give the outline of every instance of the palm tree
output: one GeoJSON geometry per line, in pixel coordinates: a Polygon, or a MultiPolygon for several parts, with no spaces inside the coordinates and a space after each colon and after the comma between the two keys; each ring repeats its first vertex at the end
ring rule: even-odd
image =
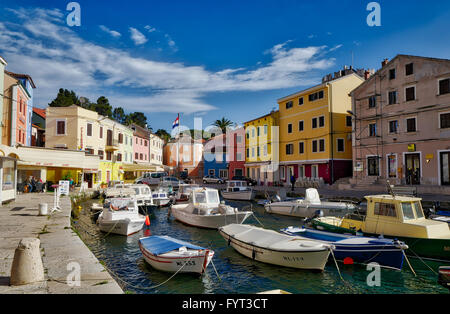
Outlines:
{"type": "Polygon", "coordinates": [[[216,120],[213,124],[215,126],[219,127],[222,131],[222,133],[224,133],[226,132],[226,128],[232,126],[233,124],[234,123],[230,120],[224,117],[220,120],[216,120]]]}

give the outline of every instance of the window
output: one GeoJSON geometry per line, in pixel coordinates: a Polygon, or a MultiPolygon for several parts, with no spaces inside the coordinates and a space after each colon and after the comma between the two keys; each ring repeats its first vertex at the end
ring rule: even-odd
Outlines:
{"type": "Polygon", "coordinates": [[[408,202],[403,202],[401,204],[403,215],[404,220],[408,220],[415,219],[412,203],[408,202]]]}
{"type": "Polygon", "coordinates": [[[101,125],[99,133],[99,138],[103,138],[103,128],[101,125]]]}
{"type": "Polygon", "coordinates": [[[141,152],[139,155],[140,160],[144,160],[143,155],[141,152]]]}
{"type": "Polygon", "coordinates": [[[242,157],[242,153],[238,152],[236,154],[236,160],[239,161],[243,161],[242,157]]]}
{"type": "Polygon", "coordinates": [[[397,102],[397,91],[390,91],[388,94],[388,103],[389,105],[394,104],[398,103],[397,102]]]}
{"type": "Polygon", "coordinates": [[[299,131],[303,131],[304,129],[304,121],[299,121],[298,126],[299,131]]]}
{"type": "Polygon", "coordinates": [[[369,99],[369,108],[373,108],[376,107],[376,96],[370,96],[369,99]]]}
{"type": "Polygon", "coordinates": [[[303,97],[300,97],[298,103],[299,105],[303,105],[304,104],[304,100],[303,97]]]}
{"type": "Polygon", "coordinates": [[[94,150],[90,148],[86,148],[85,151],[86,154],[90,155],[94,155],[94,150]]]}
{"type": "Polygon", "coordinates": [[[147,147],[148,145],[148,141],[146,140],[144,140],[144,146],[147,147]]]}
{"type": "Polygon", "coordinates": [[[411,64],[406,64],[405,67],[405,74],[406,76],[411,75],[414,73],[414,68],[413,63],[409,63],[411,64]]]}
{"type": "Polygon", "coordinates": [[[252,157],[255,157],[255,150],[253,146],[252,151],[252,157]]]}
{"type": "Polygon", "coordinates": [[[103,160],[104,158],[104,152],[102,150],[98,150],[98,154],[100,158],[100,160],[103,160]]]}
{"type": "Polygon", "coordinates": [[[258,145],[257,150],[257,157],[261,156],[260,155],[260,148],[258,145]]]}
{"type": "Polygon", "coordinates": [[[375,204],[374,213],[376,215],[392,217],[396,217],[396,213],[395,204],[385,203],[380,203],[376,202],[375,204]]]}
{"type": "Polygon", "coordinates": [[[268,154],[268,148],[267,144],[264,144],[263,148],[263,152],[264,156],[267,156],[268,154]]]}
{"type": "Polygon", "coordinates": [[[137,153],[135,153],[135,160],[138,160],[139,158],[139,154],[137,153]]]}
{"type": "Polygon", "coordinates": [[[398,132],[398,121],[396,120],[392,121],[389,121],[389,133],[390,133],[394,134],[398,132]]]}
{"type": "Polygon", "coordinates": [[[410,101],[415,100],[416,96],[415,98],[415,86],[411,86],[413,87],[409,87],[405,89],[405,101],[410,101]]]}
{"type": "Polygon", "coordinates": [[[3,159],[2,162],[3,173],[2,176],[2,190],[4,191],[9,190],[13,190],[17,187],[15,186],[16,182],[16,161],[8,159],[3,159]]]}
{"type": "Polygon", "coordinates": [[[320,139],[319,142],[319,150],[320,152],[324,152],[325,150],[325,141],[324,139],[320,139]]]}
{"type": "Polygon", "coordinates": [[[290,101],[286,102],[286,109],[289,109],[293,107],[293,101],[290,101]]]}
{"type": "Polygon", "coordinates": [[[92,136],[92,123],[87,123],[87,136],[92,136]]]}
{"type": "Polygon", "coordinates": [[[286,155],[292,155],[293,153],[293,144],[287,144],[286,147],[286,155]]]}
{"type": "Polygon", "coordinates": [[[317,118],[313,118],[312,121],[312,128],[314,128],[312,129],[317,128],[317,118]]]}
{"type": "Polygon", "coordinates": [[[447,94],[450,93],[450,78],[448,78],[439,81],[439,95],[447,94]]]}
{"type": "Polygon", "coordinates": [[[324,123],[325,119],[324,116],[320,116],[322,117],[319,117],[319,127],[324,127],[325,125],[325,121],[324,123]]]}
{"type": "Polygon", "coordinates": [[[304,154],[304,142],[299,142],[299,154],[304,154]]]}
{"type": "Polygon", "coordinates": [[[443,113],[445,114],[440,114],[440,128],[450,128],[450,113],[443,113]]]}
{"type": "Polygon", "coordinates": [[[377,135],[376,124],[377,123],[371,123],[373,124],[369,124],[369,136],[371,137],[375,137],[377,135]]]}
{"type": "Polygon", "coordinates": [[[397,156],[393,154],[388,156],[388,174],[389,178],[396,178],[397,176],[397,156]]]}
{"type": "Polygon", "coordinates": [[[406,119],[407,128],[407,132],[416,132],[416,118],[408,118],[410,119],[406,119]]]}
{"type": "Polygon", "coordinates": [[[247,147],[246,151],[246,155],[248,159],[249,157],[249,150],[247,147]]]}
{"type": "Polygon", "coordinates": [[[324,98],[324,91],[322,90],[320,91],[319,91],[315,93],[310,94],[308,97],[310,102],[313,101],[324,98]]]}
{"type": "Polygon", "coordinates": [[[414,205],[417,218],[424,218],[423,210],[421,206],[421,203],[417,201],[412,203],[414,203],[414,205]]]}
{"type": "Polygon", "coordinates": [[[345,143],[344,139],[337,139],[337,152],[344,152],[345,150],[345,143]]]}
{"type": "Polygon", "coordinates": [[[257,136],[260,136],[260,128],[258,125],[257,130],[257,136]]]}
{"type": "Polygon", "coordinates": [[[247,130],[246,134],[246,138],[249,139],[249,131],[247,130]]]}
{"type": "Polygon", "coordinates": [[[228,170],[226,169],[220,169],[219,172],[219,177],[223,178],[227,178],[228,176],[228,170]]]}
{"type": "Polygon", "coordinates": [[[396,69],[394,68],[395,69],[390,69],[389,72],[389,79],[392,80],[396,78],[396,69]]]}
{"type": "Polygon", "coordinates": [[[352,127],[352,117],[350,116],[346,116],[346,126],[348,127],[352,127]]]}
{"type": "Polygon", "coordinates": [[[117,155],[117,161],[122,161],[122,155],[123,154],[119,153],[117,155]]]}
{"type": "Polygon", "coordinates": [[[312,152],[315,152],[313,153],[317,152],[317,140],[313,140],[312,143],[312,152]]]}
{"type": "Polygon", "coordinates": [[[268,133],[268,125],[264,125],[264,134],[267,135],[268,133]]]}
{"type": "Polygon", "coordinates": [[[112,159],[112,152],[107,152],[107,157],[106,155],[107,160],[111,161],[112,159]]]}
{"type": "Polygon", "coordinates": [[[64,120],[60,120],[58,121],[57,122],[57,133],[55,134],[60,135],[65,135],[66,133],[66,122],[64,120]]]}
{"type": "Polygon", "coordinates": [[[292,133],[292,124],[288,124],[288,133],[292,133]]]}

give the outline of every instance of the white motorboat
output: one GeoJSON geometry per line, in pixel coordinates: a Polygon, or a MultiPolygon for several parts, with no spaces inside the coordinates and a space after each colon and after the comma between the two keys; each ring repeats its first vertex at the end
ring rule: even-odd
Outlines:
{"type": "Polygon", "coordinates": [[[203,274],[214,256],[214,251],[186,242],[167,236],[151,236],[139,239],[139,246],[146,262],[150,264],[155,269],[168,272],[173,272],[194,273],[203,274]]]}
{"type": "Polygon", "coordinates": [[[189,199],[189,203],[186,204],[172,205],[169,210],[169,214],[179,221],[189,225],[205,228],[217,229],[222,226],[232,223],[242,224],[253,212],[251,211],[240,211],[236,208],[220,203],[219,195],[217,189],[207,188],[198,188],[193,190],[192,189],[189,199]]]}
{"type": "Polygon", "coordinates": [[[153,191],[152,194],[154,204],[159,207],[165,206],[169,204],[171,200],[166,190],[162,188],[160,188],[158,189],[153,191]]]}
{"type": "Polygon", "coordinates": [[[128,236],[141,230],[146,220],[145,216],[139,214],[139,211],[136,199],[133,197],[122,197],[118,198],[112,198],[106,199],[102,211],[99,216],[97,222],[100,230],[104,232],[128,236]]]}
{"type": "Polygon", "coordinates": [[[154,206],[155,206],[152,196],[152,192],[150,188],[145,184],[118,184],[114,187],[117,189],[133,189],[135,192],[134,196],[135,195],[137,202],[138,206],[143,207],[146,209],[150,208],[154,206]]]}
{"type": "Polygon", "coordinates": [[[352,213],[358,209],[357,205],[347,202],[321,202],[317,189],[313,188],[307,188],[305,199],[301,199],[275,202],[269,202],[264,205],[266,212],[270,213],[305,218],[313,217],[317,212],[321,212],[325,216],[331,216],[342,217],[348,213],[352,213]]]}
{"type": "Polygon", "coordinates": [[[273,231],[249,225],[235,224],[231,224],[218,229],[223,238],[236,250],[245,256],[257,261],[281,266],[304,269],[319,270],[324,270],[328,257],[333,246],[315,241],[298,237],[293,237],[273,231]]]}
{"type": "Polygon", "coordinates": [[[195,184],[180,184],[177,192],[174,197],[174,203],[178,204],[183,203],[188,203],[189,201],[189,196],[192,190],[200,187],[199,185],[195,184]]]}
{"type": "Polygon", "coordinates": [[[236,200],[245,200],[249,201],[253,199],[254,199],[256,192],[251,188],[247,186],[247,182],[246,181],[234,180],[229,180],[231,181],[227,181],[227,188],[223,190],[221,190],[222,197],[225,199],[236,200]]]}

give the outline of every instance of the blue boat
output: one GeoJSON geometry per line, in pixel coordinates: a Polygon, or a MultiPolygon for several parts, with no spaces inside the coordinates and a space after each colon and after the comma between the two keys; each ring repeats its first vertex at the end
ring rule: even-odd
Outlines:
{"type": "Polygon", "coordinates": [[[339,234],[301,227],[289,227],[281,230],[282,233],[293,236],[297,236],[315,240],[329,244],[332,244],[335,248],[333,251],[336,260],[346,263],[352,263],[367,264],[375,262],[384,267],[400,270],[403,264],[404,258],[403,250],[405,250],[409,247],[401,241],[389,239],[365,237],[343,234],[339,234]]]}

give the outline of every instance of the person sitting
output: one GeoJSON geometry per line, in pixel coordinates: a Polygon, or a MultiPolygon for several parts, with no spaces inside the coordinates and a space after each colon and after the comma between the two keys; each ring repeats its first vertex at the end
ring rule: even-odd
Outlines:
{"type": "Polygon", "coordinates": [[[36,190],[36,183],[37,183],[34,177],[35,176],[32,176],[30,182],[30,183],[32,187],[31,191],[29,192],[35,192],[36,190]]]}

